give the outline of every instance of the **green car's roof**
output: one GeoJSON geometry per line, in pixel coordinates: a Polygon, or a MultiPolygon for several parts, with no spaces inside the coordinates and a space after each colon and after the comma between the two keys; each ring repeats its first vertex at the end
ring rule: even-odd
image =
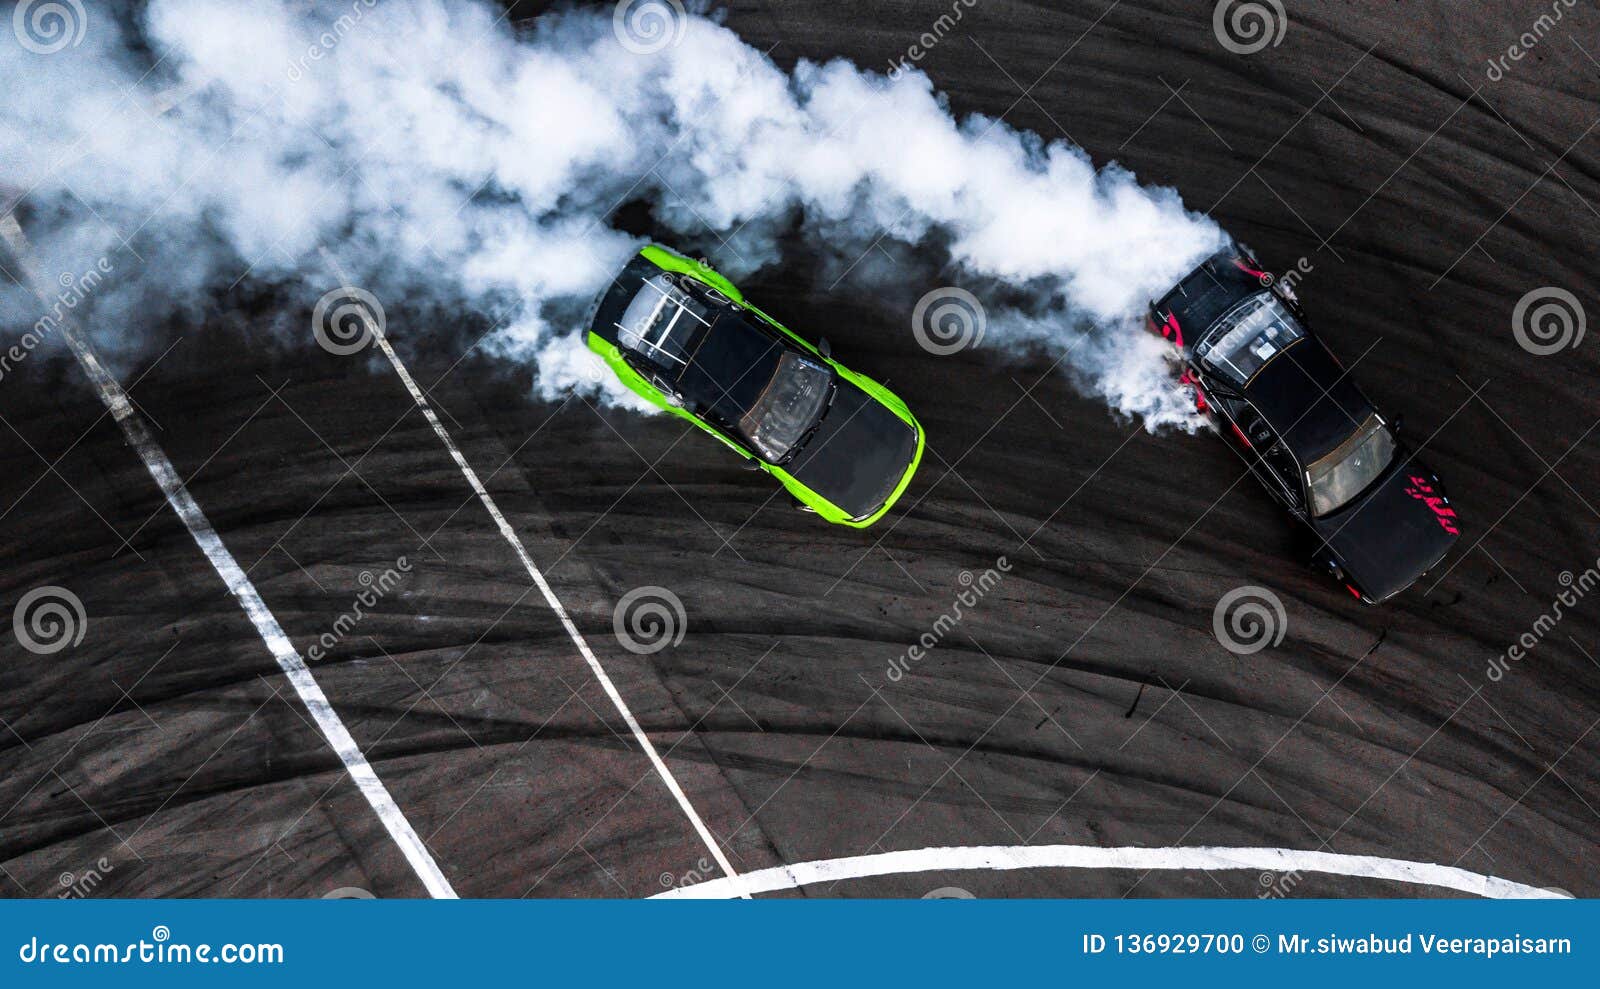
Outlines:
{"type": "MultiPolygon", "coordinates": [[[[763,430],[763,424],[788,426],[792,434],[809,427],[825,407],[826,395],[817,395],[809,406],[772,408],[774,386],[781,364],[806,353],[737,305],[707,294],[699,281],[666,272],[643,256],[636,257],[613,282],[598,306],[592,330],[651,368],[657,381],[670,387],[697,413],[751,443],[763,430]]],[[[816,374],[830,380],[833,374],[822,361],[810,360],[816,374]]]]}

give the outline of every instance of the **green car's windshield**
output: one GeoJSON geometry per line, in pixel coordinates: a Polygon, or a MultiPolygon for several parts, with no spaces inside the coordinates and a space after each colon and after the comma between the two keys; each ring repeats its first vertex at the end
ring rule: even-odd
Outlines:
{"type": "Polygon", "coordinates": [[[1378,416],[1372,415],[1346,440],[1336,449],[1311,465],[1306,473],[1313,513],[1319,517],[1332,513],[1347,504],[1364,490],[1389,467],[1395,452],[1395,438],[1378,416]]]}
{"type": "Polygon", "coordinates": [[[740,431],[765,461],[777,464],[791,455],[820,420],[826,409],[831,392],[832,371],[825,364],[791,351],[785,351],[760,397],[740,420],[740,431]]]}

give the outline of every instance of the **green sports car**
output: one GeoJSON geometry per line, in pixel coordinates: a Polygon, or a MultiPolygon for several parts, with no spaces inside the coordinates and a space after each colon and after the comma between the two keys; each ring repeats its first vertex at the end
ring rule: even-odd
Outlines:
{"type": "Polygon", "coordinates": [[[628,388],[661,409],[690,421],[781,482],[800,506],[834,523],[865,528],[883,516],[908,486],[923,453],[924,434],[905,404],[884,386],[833,361],[826,341],[813,346],[750,304],[728,280],[706,266],[654,245],[643,248],[613,281],[599,302],[586,340],[628,388]]]}

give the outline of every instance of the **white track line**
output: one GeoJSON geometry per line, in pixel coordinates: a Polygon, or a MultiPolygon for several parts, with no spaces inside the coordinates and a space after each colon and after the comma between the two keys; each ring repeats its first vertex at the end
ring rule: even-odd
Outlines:
{"type": "MultiPolygon", "coordinates": [[[[170,505],[246,613],[342,763],[432,896],[455,899],[455,892],[426,847],[382,783],[265,602],[221,540],[136,412],[120,383],[99,361],[88,341],[70,318],[60,322],[62,335],[123,432],[129,444],[134,447],[170,505]]],[[[30,247],[13,215],[0,216],[0,232],[33,289],[47,308],[52,305],[47,285],[32,268],[30,247]]]]}
{"type": "Polygon", "coordinates": [[[1404,882],[1455,890],[1489,898],[1506,899],[1562,899],[1564,894],[1448,866],[1378,857],[1276,848],[1174,847],[1115,847],[1053,845],[1045,846],[984,846],[929,848],[809,862],[744,873],[736,886],[721,878],[664,892],[653,897],[707,899],[799,888],[808,885],[877,876],[939,871],[1057,868],[1139,870],[1245,870],[1276,873],[1311,872],[1404,882]]]}
{"type": "MultiPolygon", "coordinates": [[[[387,339],[382,327],[361,307],[362,318],[367,330],[391,364],[436,434],[444,445],[503,536],[513,549],[625,723],[726,877],[717,882],[730,884],[730,895],[745,895],[737,890],[741,875],[731,863],[586,641],[522,542],[432,408],[430,403],[387,339]]],[[[354,288],[344,271],[330,253],[323,248],[322,255],[347,292],[354,288]]]]}

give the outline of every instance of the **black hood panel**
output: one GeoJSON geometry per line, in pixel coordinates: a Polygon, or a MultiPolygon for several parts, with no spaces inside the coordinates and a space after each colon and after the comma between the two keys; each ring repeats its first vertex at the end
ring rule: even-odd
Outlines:
{"type": "Polygon", "coordinates": [[[833,402],[812,438],[784,469],[807,486],[856,519],[870,515],[886,502],[911,463],[917,447],[914,427],[841,375],[833,402]]]}
{"type": "Polygon", "coordinates": [[[1458,538],[1458,520],[1439,483],[1427,469],[1413,461],[1399,464],[1373,486],[1368,494],[1353,505],[1328,517],[1312,520],[1315,530],[1341,561],[1348,575],[1373,600],[1381,601],[1408,587],[1443,558],[1458,538]]]}

